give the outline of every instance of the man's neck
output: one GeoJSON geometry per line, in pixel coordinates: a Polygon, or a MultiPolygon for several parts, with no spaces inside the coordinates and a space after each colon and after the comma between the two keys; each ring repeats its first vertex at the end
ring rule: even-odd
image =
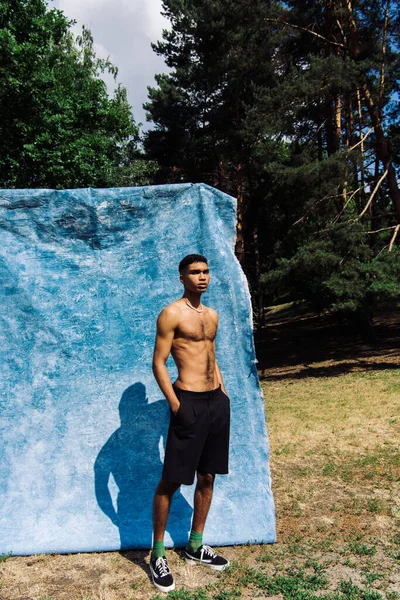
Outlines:
{"type": "Polygon", "coordinates": [[[191,305],[195,308],[198,309],[201,304],[201,294],[192,293],[192,292],[185,291],[183,295],[183,298],[188,300],[191,305]]]}

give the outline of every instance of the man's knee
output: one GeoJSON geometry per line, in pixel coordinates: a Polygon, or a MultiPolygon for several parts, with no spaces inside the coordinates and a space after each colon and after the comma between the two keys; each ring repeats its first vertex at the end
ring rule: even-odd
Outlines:
{"type": "Polygon", "coordinates": [[[200,487],[207,488],[213,488],[215,478],[215,474],[207,473],[203,473],[197,472],[197,478],[198,484],[200,487]]]}
{"type": "Polygon", "coordinates": [[[166,495],[172,497],[175,492],[179,489],[180,485],[180,484],[172,482],[169,481],[163,478],[162,477],[156,489],[156,494],[159,495],[166,495]]]}

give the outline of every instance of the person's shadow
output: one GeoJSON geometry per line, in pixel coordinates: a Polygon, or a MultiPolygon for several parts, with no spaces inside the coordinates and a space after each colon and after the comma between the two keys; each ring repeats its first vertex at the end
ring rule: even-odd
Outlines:
{"type": "MultiPolygon", "coordinates": [[[[167,436],[169,413],[168,403],[164,400],[148,403],[145,386],[139,381],[127,388],[122,395],[119,405],[121,425],[110,437],[99,452],[94,467],[96,497],[100,508],[119,529],[121,545],[120,550],[150,548],[152,543],[152,505],[154,493],[162,471],[161,453],[167,436]],[[109,487],[109,481],[111,473],[118,488],[117,506],[114,507],[109,487]]],[[[178,546],[186,543],[192,515],[192,508],[179,490],[174,494],[167,530],[174,544],[178,546]]]]}

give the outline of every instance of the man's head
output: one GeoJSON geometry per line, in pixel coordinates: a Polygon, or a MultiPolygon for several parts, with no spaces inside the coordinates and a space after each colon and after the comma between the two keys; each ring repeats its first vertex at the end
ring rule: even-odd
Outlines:
{"type": "Polygon", "coordinates": [[[181,275],[190,264],[200,262],[205,263],[207,266],[208,264],[207,258],[202,255],[198,254],[189,254],[182,259],[179,264],[179,272],[181,275]]]}
{"type": "Polygon", "coordinates": [[[184,257],[179,264],[180,280],[186,291],[192,292],[200,294],[205,292],[209,283],[210,277],[207,258],[199,254],[191,254],[184,257]]]}

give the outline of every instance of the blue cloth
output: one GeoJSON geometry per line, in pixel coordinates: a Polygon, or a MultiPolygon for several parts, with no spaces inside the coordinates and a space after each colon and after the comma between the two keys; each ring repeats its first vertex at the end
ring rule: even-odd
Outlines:
{"type": "MultiPolygon", "coordinates": [[[[0,553],[24,554],[106,550],[151,547],[151,499],[161,472],[169,412],[150,370],[157,314],[182,294],[177,265],[184,255],[195,252],[207,255],[213,279],[203,301],[220,312],[216,354],[232,404],[232,421],[230,475],[217,477],[214,498],[204,536],[205,544],[225,544],[275,541],[274,508],[270,485],[268,445],[264,409],[256,371],[252,331],[250,299],[246,279],[234,255],[235,227],[235,199],[201,183],[137,188],[64,190],[10,190],[0,192],[1,395],[0,408],[0,553]]],[[[193,488],[183,486],[174,498],[165,544],[181,546],[187,543],[193,504],[193,488]]],[[[177,375],[171,358],[168,365],[172,379],[177,375]]]]}

